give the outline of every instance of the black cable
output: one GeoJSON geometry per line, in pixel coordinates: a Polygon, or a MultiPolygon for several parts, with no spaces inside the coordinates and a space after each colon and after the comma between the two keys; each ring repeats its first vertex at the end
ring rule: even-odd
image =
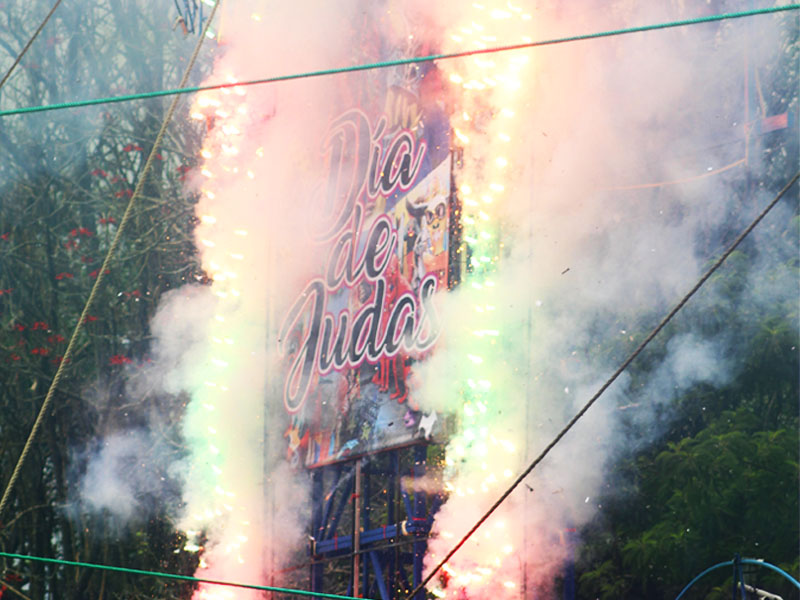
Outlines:
{"type": "Polygon", "coordinates": [[[289,566],[274,572],[275,575],[283,574],[316,565],[341,560],[349,559],[356,555],[367,554],[371,552],[378,552],[397,547],[401,547],[411,545],[417,542],[430,540],[430,535],[414,535],[411,539],[399,539],[393,542],[363,548],[357,551],[331,556],[320,555],[312,560],[289,566]]]}
{"type": "Polygon", "coordinates": [[[0,82],[0,89],[3,86],[21,60],[24,55],[47,23],[55,11],[62,1],[63,0],[56,0],[54,5],[39,26],[17,57],[0,82]]]}
{"type": "Polygon", "coordinates": [[[426,585],[449,560],[547,455],[566,434],[582,417],[619,376],[656,336],[722,264],[738,246],[749,233],[753,230],[784,195],[800,178],[798,171],[767,206],[734,241],[714,264],[706,271],[692,288],[637,347],[581,409],[518,477],[490,508],[415,588],[404,600],[409,600],[426,585]]]}

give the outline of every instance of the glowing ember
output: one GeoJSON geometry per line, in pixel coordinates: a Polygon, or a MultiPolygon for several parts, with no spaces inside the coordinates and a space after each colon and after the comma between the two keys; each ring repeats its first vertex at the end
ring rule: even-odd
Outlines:
{"type": "MultiPolygon", "coordinates": [[[[211,290],[217,301],[213,318],[208,321],[204,381],[195,390],[185,425],[189,439],[204,434],[205,444],[197,443],[192,446],[194,470],[190,477],[188,514],[193,515],[186,524],[187,550],[200,551],[200,532],[214,534],[215,545],[204,548],[197,576],[221,579],[247,578],[246,574],[259,571],[262,548],[251,540],[249,523],[259,517],[261,502],[260,487],[256,484],[242,489],[241,467],[244,456],[256,475],[260,473],[259,461],[252,461],[252,444],[261,433],[260,423],[263,398],[260,386],[242,385],[242,371],[248,368],[247,359],[236,348],[237,344],[249,347],[259,343],[251,321],[257,313],[251,302],[263,302],[263,298],[243,298],[233,286],[243,265],[255,252],[242,234],[248,223],[240,221],[230,190],[251,178],[239,175],[240,143],[246,112],[239,110],[247,100],[244,94],[202,94],[196,101],[194,112],[213,125],[206,137],[201,156],[205,161],[200,172],[206,176],[196,209],[200,219],[195,233],[203,252],[203,265],[211,279],[211,290]],[[233,391],[238,403],[235,413],[226,410],[226,419],[219,419],[233,391]]],[[[196,599],[222,599],[235,597],[230,589],[201,585],[195,594],[196,599]]]]}
{"type": "MultiPolygon", "coordinates": [[[[456,174],[463,204],[463,238],[471,250],[466,281],[476,307],[470,333],[454,343],[463,350],[465,374],[461,391],[460,430],[447,448],[445,489],[454,490],[433,525],[439,539],[431,541],[428,567],[436,563],[434,555],[443,555],[464,532],[464,524],[473,524],[503,490],[509,478],[519,467],[521,458],[508,434],[517,435],[524,424],[509,404],[513,397],[504,387],[506,366],[497,344],[504,336],[493,308],[501,302],[493,278],[502,250],[500,219],[506,192],[514,186],[513,141],[512,135],[519,91],[531,73],[527,54],[505,53],[442,64],[452,85],[461,91],[453,94],[460,99],[460,107],[453,119],[455,140],[464,150],[462,167],[456,174]]],[[[446,568],[449,577],[446,586],[432,590],[437,597],[458,596],[460,588],[468,588],[469,598],[517,598],[521,579],[521,564],[512,554],[522,543],[520,528],[505,528],[505,521],[516,521],[514,501],[504,504],[473,538],[452,558],[446,568]]],[[[522,9],[505,2],[473,4],[447,38],[454,42],[446,51],[471,47],[483,48],[488,41],[501,40],[508,44],[520,41],[524,28],[522,9]]]]}

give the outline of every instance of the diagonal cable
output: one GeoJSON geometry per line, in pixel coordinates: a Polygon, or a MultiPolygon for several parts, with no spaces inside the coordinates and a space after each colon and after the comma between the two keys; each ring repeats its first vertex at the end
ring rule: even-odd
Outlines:
{"type": "Polygon", "coordinates": [[[51,17],[62,1],[63,0],[56,0],[54,5],[18,55],[9,69],[0,81],[0,88],[2,88],[25,54],[51,17]]]}
{"type": "Polygon", "coordinates": [[[412,591],[404,600],[410,600],[423,588],[510,495],[585,414],[600,397],[681,309],[723,263],[745,238],[761,221],[800,178],[798,171],[762,211],[732,243],[688,292],[624,361],[617,369],[553,439],[460,540],[412,591]]]}
{"type": "MultiPolygon", "coordinates": [[[[143,168],[136,186],[127,206],[85,305],[51,383],[15,467],[7,484],[0,503],[0,517],[2,515],[23,465],[54,396],[55,391],[73,352],[81,328],[86,321],[92,306],[117,249],[136,202],[140,196],[160,145],[176,109],[180,96],[176,94],[170,105],[143,168]]],[[[203,32],[196,45],[181,79],[180,87],[185,85],[198,55],[209,26],[221,1],[218,0],[214,5],[203,32]]]]}

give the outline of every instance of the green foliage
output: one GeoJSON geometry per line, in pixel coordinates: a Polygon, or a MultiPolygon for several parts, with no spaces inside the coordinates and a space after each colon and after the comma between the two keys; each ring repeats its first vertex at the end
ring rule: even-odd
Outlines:
{"type": "MultiPolygon", "coordinates": [[[[731,268],[724,267],[709,286],[717,286],[739,310],[726,312],[718,324],[709,324],[714,308],[702,302],[686,311],[683,324],[673,326],[673,335],[687,329],[714,335],[725,318],[737,329],[736,356],[738,377],[720,389],[698,384],[669,404],[674,417],[656,442],[615,466],[613,475],[619,482],[620,492],[602,500],[604,514],[586,528],[581,554],[580,598],[674,598],[691,578],[713,564],[732,559],[735,554],[767,560],[797,576],[800,529],[798,494],[798,394],[798,351],[800,335],[796,302],[785,299],[769,304],[749,302],[751,284],[797,276],[796,257],[773,252],[770,262],[749,248],[735,254],[731,268]]],[[[731,580],[727,573],[702,579],[691,598],[730,598],[731,580]]],[[[770,572],[750,572],[748,581],[790,599],[799,596],[784,579],[770,572]]],[[[770,233],[798,247],[798,236],[795,217],[770,233]]],[[[633,380],[645,381],[664,350],[657,347],[648,361],[633,372],[633,380]]],[[[788,281],[781,281],[784,290],[797,286],[788,281]]]]}
{"type": "MultiPolygon", "coordinates": [[[[123,526],[79,503],[74,482],[83,467],[85,453],[106,435],[140,424],[152,413],[163,417],[164,438],[180,454],[183,444],[175,421],[182,409],[181,399],[127,392],[128,375],[148,361],[149,322],[159,298],[167,289],[201,277],[195,258],[192,234],[194,201],[181,188],[202,134],[186,119],[186,102],[171,126],[128,229],[54,397],[53,406],[28,457],[0,526],[0,548],[7,552],[191,573],[197,556],[186,553],[165,506],[152,506],[138,519],[123,526]]],[[[5,487],[103,261],[165,113],[166,102],[156,101],[1,120],[0,131],[0,404],[0,470],[5,487]]],[[[176,85],[196,40],[171,31],[170,2],[148,3],[99,0],[76,7],[64,2],[0,92],[2,108],[50,103],[129,90],[157,89],[176,85]]],[[[16,564],[0,561],[0,580],[12,572],[32,598],[92,598],[187,597],[192,586],[35,564],[16,564]]],[[[0,60],[7,68],[51,6],[51,2],[9,2],[0,13],[0,60]]]]}
{"type": "MultiPolygon", "coordinates": [[[[800,528],[797,486],[798,472],[798,349],[800,343],[797,308],[789,302],[777,302],[765,308],[745,301],[757,257],[752,251],[736,253],[733,268],[722,271],[715,282],[741,309],[734,318],[742,343],[738,345],[739,376],[723,388],[716,390],[705,385],[693,387],[671,404],[675,416],[659,440],[634,458],[616,465],[615,474],[628,488],[626,492],[604,499],[604,518],[590,525],[584,532],[587,543],[580,551],[585,568],[579,579],[582,598],[673,598],[692,577],[713,564],[730,559],[736,554],[768,560],[797,576],[800,528]]],[[[762,587],[789,599],[799,596],[781,577],[768,572],[750,574],[762,587]]],[[[692,597],[715,598],[730,597],[730,584],[712,576],[697,585],[692,597]]],[[[760,280],[796,273],[795,257],[783,258],[759,275],[760,280]]],[[[687,310],[687,324],[699,331],[709,311],[701,305],[697,311],[687,310]]],[[[796,226],[793,221],[775,235],[790,235],[797,242],[796,226]]],[[[640,368],[633,378],[647,379],[647,371],[640,368]]]]}
{"type": "MultiPolygon", "coordinates": [[[[636,462],[641,483],[634,503],[629,498],[625,503],[629,509],[638,512],[639,520],[631,519],[620,522],[616,533],[620,550],[617,560],[607,560],[584,574],[580,581],[584,593],[604,598],[615,597],[608,590],[630,582],[624,597],[674,597],[691,577],[712,564],[732,558],[735,553],[788,564],[795,562],[799,538],[797,486],[798,474],[797,449],[799,442],[796,419],[793,427],[761,430],[761,418],[746,401],[738,409],[724,412],[696,436],[685,438],[652,456],[644,455],[636,462]],[[637,505],[648,507],[643,512],[637,505]]],[[[788,405],[796,396],[796,390],[782,401],[788,405]]],[[[775,589],[785,589],[785,583],[771,581],[775,589]]]]}
{"type": "MultiPolygon", "coordinates": [[[[798,496],[798,427],[800,320],[798,300],[800,293],[800,219],[796,186],[775,211],[731,256],[631,372],[634,389],[648,379],[666,353],[666,340],[679,333],[690,332],[702,336],[723,336],[730,340],[728,361],[735,363],[737,377],[720,389],[698,384],[665,405],[672,417],[657,439],[634,456],[621,459],[612,469],[618,490],[602,499],[603,513],[583,530],[584,545],[579,549],[579,598],[672,599],[692,578],[711,565],[733,559],[735,554],[765,559],[797,578],[800,573],[800,502],[798,496]]],[[[753,89],[762,101],[752,109],[756,119],[798,109],[798,14],[775,16],[783,31],[795,33],[778,40],[775,58],[760,67],[753,89]]],[[[791,128],[751,139],[750,155],[761,160],[757,178],[735,182],[731,190],[745,211],[747,201],[768,199],[798,171],[797,123],[791,128]]],[[[719,570],[698,582],[687,597],[714,600],[731,597],[732,572],[719,570]]],[[[767,569],[747,568],[746,582],[787,599],[800,597],[800,593],[783,578],[767,569]]],[[[727,222],[704,241],[714,253],[736,234],[739,226],[727,222]]]]}

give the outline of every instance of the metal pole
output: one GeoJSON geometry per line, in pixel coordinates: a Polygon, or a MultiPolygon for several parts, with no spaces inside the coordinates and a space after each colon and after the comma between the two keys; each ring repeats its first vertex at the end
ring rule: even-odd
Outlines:
{"type": "MultiPolygon", "coordinates": [[[[372,509],[372,504],[370,480],[370,472],[375,463],[371,466],[368,462],[363,470],[362,475],[363,491],[362,518],[360,527],[364,531],[370,531],[371,527],[370,518],[370,512],[372,509]]],[[[360,596],[363,597],[369,597],[369,572],[368,574],[369,562],[365,556],[361,563],[362,590],[360,596]]],[[[377,570],[374,577],[378,578],[377,570]]],[[[359,535],[359,544],[360,542],[360,533],[359,535]]]]}
{"type": "MultiPolygon", "coordinates": [[[[427,446],[423,444],[414,447],[414,462],[413,473],[415,482],[413,520],[426,519],[426,495],[419,484],[421,479],[425,476],[426,468],[427,446]]],[[[427,543],[423,541],[413,543],[413,584],[415,588],[419,586],[422,580],[423,562],[427,547],[427,543]]],[[[424,590],[420,590],[415,596],[415,600],[424,600],[425,596],[424,590]]]]}
{"type": "Polygon", "coordinates": [[[353,545],[352,584],[353,596],[359,596],[360,567],[360,531],[361,509],[362,471],[362,464],[361,459],[357,459],[355,463],[355,479],[353,497],[353,545]]]}
{"type": "MultiPolygon", "coordinates": [[[[393,523],[397,522],[399,514],[400,492],[399,488],[401,479],[399,473],[399,461],[398,450],[392,450],[389,456],[389,481],[387,489],[387,501],[388,505],[387,514],[389,523],[393,523]]],[[[388,566],[386,571],[387,587],[390,597],[394,599],[398,581],[396,576],[396,572],[400,557],[400,549],[399,546],[392,549],[387,552],[388,562],[388,566]]]]}
{"type": "MultiPolygon", "coordinates": [[[[319,541],[319,536],[324,524],[321,524],[323,508],[323,497],[324,475],[325,468],[321,467],[312,471],[312,509],[310,535],[317,541],[319,541]]],[[[310,590],[317,592],[323,592],[323,563],[312,563],[310,570],[310,590]]],[[[311,558],[315,558],[316,549],[312,548],[311,558]]]]}

